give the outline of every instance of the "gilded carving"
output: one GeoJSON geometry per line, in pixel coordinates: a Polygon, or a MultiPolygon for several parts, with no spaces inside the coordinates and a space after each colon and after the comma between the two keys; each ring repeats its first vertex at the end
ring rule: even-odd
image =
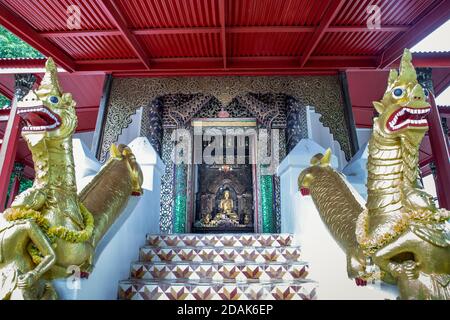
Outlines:
{"type": "Polygon", "coordinates": [[[321,76],[283,77],[203,77],[181,78],[116,78],[113,82],[104,135],[101,156],[101,160],[104,161],[110,145],[116,141],[122,129],[129,125],[131,116],[137,108],[144,107],[151,101],[158,97],[173,94],[193,95],[197,94],[206,97],[215,97],[223,106],[227,106],[235,97],[243,97],[249,93],[272,93],[277,94],[282,93],[293,97],[302,105],[314,106],[318,113],[322,114],[321,120],[325,126],[329,127],[335,137],[348,157],[350,157],[350,145],[343,112],[341,92],[337,76],[321,76]]]}

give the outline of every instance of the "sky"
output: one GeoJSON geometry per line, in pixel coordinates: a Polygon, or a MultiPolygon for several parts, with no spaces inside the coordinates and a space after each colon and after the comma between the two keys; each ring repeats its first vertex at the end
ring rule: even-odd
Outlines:
{"type": "MultiPolygon", "coordinates": [[[[411,49],[412,52],[427,51],[450,51],[450,20],[449,20],[421,41],[411,49]]],[[[441,105],[446,105],[450,106],[450,85],[436,98],[436,104],[441,105]]]]}

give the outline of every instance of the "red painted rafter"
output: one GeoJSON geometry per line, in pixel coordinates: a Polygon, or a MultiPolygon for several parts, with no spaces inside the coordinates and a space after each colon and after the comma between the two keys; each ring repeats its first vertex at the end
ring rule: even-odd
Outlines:
{"type": "MultiPolygon", "coordinates": [[[[229,26],[225,28],[227,34],[246,33],[313,33],[317,28],[310,26],[229,26]]],[[[214,34],[221,33],[221,27],[175,27],[171,28],[153,28],[130,30],[133,35],[156,35],[189,34],[214,34]]],[[[92,36],[118,36],[122,35],[120,30],[65,30],[61,31],[48,31],[39,33],[42,37],[49,38],[66,38],[92,36]]],[[[408,25],[385,25],[375,30],[369,29],[365,26],[331,26],[327,28],[327,32],[331,32],[335,33],[342,32],[406,32],[411,27],[408,25]]]]}
{"type": "Polygon", "coordinates": [[[51,56],[56,62],[59,65],[69,72],[75,71],[75,64],[72,58],[70,57],[60,49],[39,34],[23,19],[7,8],[2,4],[0,4],[0,24],[35,48],[43,54],[47,56],[51,56]]]}
{"type": "Polygon", "coordinates": [[[114,72],[113,74],[115,78],[140,77],[177,77],[216,76],[300,76],[309,75],[307,76],[316,75],[337,75],[337,71],[323,69],[319,70],[310,69],[306,70],[282,69],[258,69],[245,68],[241,69],[229,69],[225,70],[221,69],[204,69],[182,70],[167,70],[167,69],[158,71],[146,72],[139,71],[133,72],[128,71],[122,72],[114,72]]]}
{"type": "MultiPolygon", "coordinates": [[[[14,96],[14,92],[9,88],[2,83],[0,81],[0,94],[1,94],[7,98],[7,99],[12,100],[13,96],[14,96]]],[[[4,107],[2,106],[0,106],[0,107],[4,107]]]]}
{"type": "Polygon", "coordinates": [[[410,48],[428,35],[444,23],[450,18],[450,1],[446,0],[442,0],[439,4],[435,6],[422,18],[407,31],[397,38],[394,42],[387,45],[387,49],[381,54],[380,58],[379,67],[384,68],[390,65],[398,59],[402,55],[404,48],[410,48]]]}
{"type": "Polygon", "coordinates": [[[438,96],[445,90],[450,86],[450,71],[445,77],[438,82],[434,81],[433,86],[434,84],[434,87],[435,95],[438,96]]]}
{"type": "Polygon", "coordinates": [[[20,134],[20,118],[17,114],[17,104],[15,98],[12,103],[12,107],[10,111],[10,116],[8,120],[4,136],[2,140],[2,145],[0,149],[0,211],[3,211],[5,205],[11,173],[13,168],[19,138],[20,134]]]}
{"type": "MultiPolygon", "coordinates": [[[[303,67],[305,70],[318,68],[319,69],[328,68],[331,70],[347,68],[369,68],[374,69],[377,65],[377,56],[356,56],[334,55],[332,56],[310,56],[308,63],[303,67]]],[[[169,71],[191,69],[195,67],[204,69],[209,68],[223,69],[223,57],[175,57],[173,58],[156,58],[150,59],[150,63],[157,69],[167,68],[169,71]]],[[[144,70],[140,59],[133,58],[131,59],[113,59],[91,60],[82,60],[76,61],[76,68],[78,72],[91,73],[102,71],[115,72],[132,72],[144,70]]],[[[240,65],[247,63],[249,67],[254,69],[259,68],[263,69],[268,68],[273,68],[281,65],[295,69],[301,68],[298,65],[298,58],[291,56],[270,56],[248,57],[237,57],[227,56],[227,68],[233,69],[236,64],[240,65]]],[[[450,53],[413,53],[414,64],[418,67],[443,67],[450,68],[450,53]]],[[[45,63],[45,59],[29,59],[25,60],[16,60],[26,73],[26,68],[42,67],[45,63]]],[[[0,68],[10,68],[19,67],[14,65],[15,60],[5,59],[7,60],[0,59],[0,68]]],[[[450,81],[450,75],[446,82],[441,84],[436,84],[438,94],[441,86],[445,89],[450,81]]],[[[392,67],[397,67],[395,63],[392,67]]],[[[0,94],[2,89],[0,85],[0,94]]]]}
{"type": "Polygon", "coordinates": [[[150,69],[150,59],[147,53],[138,40],[134,34],[128,29],[125,17],[114,1],[108,0],[100,0],[99,2],[107,15],[120,31],[122,36],[127,42],[136,54],[147,69],[150,69]]]}
{"type": "Polygon", "coordinates": [[[327,30],[329,26],[338,13],[340,9],[344,4],[346,0],[331,0],[325,13],[319,25],[312,36],[305,50],[305,52],[300,61],[300,65],[301,67],[305,66],[309,58],[312,54],[327,30]]]}
{"type": "MultiPolygon", "coordinates": [[[[369,68],[374,69],[376,66],[376,59],[372,56],[360,56],[356,57],[346,56],[320,56],[316,57],[312,56],[304,67],[299,67],[297,57],[287,56],[262,56],[258,57],[227,57],[227,70],[232,71],[238,69],[266,70],[277,69],[291,69],[296,71],[301,70],[320,69],[339,70],[345,68],[369,68]]],[[[211,70],[219,71],[223,69],[223,57],[207,57],[187,58],[184,57],[180,58],[167,58],[151,59],[152,69],[148,73],[166,71],[211,70]]],[[[139,60],[134,60],[126,59],[122,64],[119,60],[113,59],[103,61],[104,63],[89,61],[80,62],[77,67],[80,72],[94,72],[101,70],[108,72],[138,72],[143,71],[139,60]]]]}
{"type": "Polygon", "coordinates": [[[223,63],[223,67],[226,71],[227,67],[227,56],[226,35],[226,20],[225,13],[225,0],[219,0],[219,13],[221,28],[221,41],[222,49],[223,63]]]}

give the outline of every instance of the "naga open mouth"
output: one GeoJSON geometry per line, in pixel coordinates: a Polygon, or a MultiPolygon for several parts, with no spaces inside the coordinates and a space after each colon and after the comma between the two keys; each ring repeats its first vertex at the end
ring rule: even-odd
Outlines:
{"type": "Polygon", "coordinates": [[[389,118],[387,122],[388,129],[392,131],[396,131],[401,129],[407,126],[418,127],[424,127],[424,128],[428,127],[428,123],[426,117],[430,111],[430,106],[423,108],[415,108],[403,107],[395,111],[389,118]]]}
{"type": "Polygon", "coordinates": [[[51,131],[56,129],[61,126],[61,118],[56,114],[51,111],[51,110],[44,106],[37,106],[39,107],[19,108],[17,114],[22,118],[26,125],[23,126],[22,131],[51,131]]]}

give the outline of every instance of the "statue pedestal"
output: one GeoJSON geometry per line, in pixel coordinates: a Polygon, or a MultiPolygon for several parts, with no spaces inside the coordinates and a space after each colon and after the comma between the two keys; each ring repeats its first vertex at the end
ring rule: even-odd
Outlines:
{"type": "MultiPolygon", "coordinates": [[[[164,171],[164,164],[146,138],[139,137],[129,144],[143,172],[144,179],[143,186],[144,194],[139,197],[130,197],[127,207],[101,240],[96,250],[94,268],[88,279],[80,279],[75,275],[65,279],[60,279],[53,281],[60,299],[73,300],[117,299],[118,281],[129,277],[130,262],[138,259],[139,247],[143,245],[146,233],[159,233],[159,219],[160,187],[161,177],[164,171]]],[[[85,170],[84,164],[88,163],[92,167],[92,156],[84,153],[88,149],[79,147],[83,145],[77,142],[74,146],[74,150],[77,172],[89,172],[92,178],[95,174],[90,170],[85,170]],[[91,161],[80,161],[87,158],[91,161]]],[[[79,177],[84,182],[91,179],[85,177],[79,177]]]]}
{"type": "MultiPolygon", "coordinates": [[[[318,282],[317,295],[319,299],[396,299],[396,287],[387,285],[358,287],[353,280],[348,279],[346,267],[346,255],[334,240],[321,219],[311,197],[301,195],[298,189],[297,180],[301,171],[310,166],[310,160],[315,154],[326,152],[323,148],[310,139],[303,139],[297,145],[286,157],[279,166],[278,173],[280,177],[281,195],[281,233],[294,233],[294,244],[301,246],[302,259],[309,263],[309,278],[318,282]]],[[[338,165],[337,159],[333,154],[331,164],[335,169],[338,165]]]]}

